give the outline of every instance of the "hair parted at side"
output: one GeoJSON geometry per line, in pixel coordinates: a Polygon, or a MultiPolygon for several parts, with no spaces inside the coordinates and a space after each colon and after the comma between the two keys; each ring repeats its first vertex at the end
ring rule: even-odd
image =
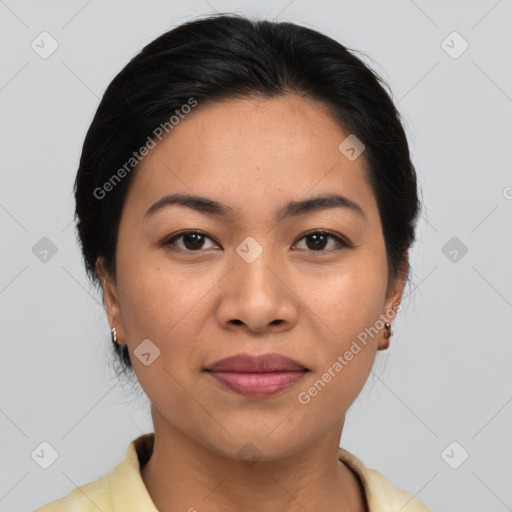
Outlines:
{"type": "MultiPolygon", "coordinates": [[[[100,285],[96,269],[96,261],[101,258],[112,279],[116,281],[115,259],[118,228],[126,195],[137,169],[134,153],[155,137],[155,128],[164,125],[186,105],[191,105],[191,98],[199,107],[205,103],[237,98],[256,97],[265,98],[293,94],[325,103],[333,117],[348,134],[354,134],[365,146],[363,157],[379,210],[385,243],[390,281],[396,278],[415,238],[415,227],[420,208],[416,176],[400,115],[390,95],[383,87],[388,85],[350,49],[322,33],[293,23],[267,20],[254,20],[235,14],[217,14],[187,22],[163,34],[143,48],[117,75],[107,87],[86,135],[74,186],[76,205],[75,215],[78,239],[83,254],[86,271],[93,284],[100,285]],[[106,187],[116,173],[123,178],[106,187]]],[[[132,368],[127,348],[123,345],[115,349],[126,368],[132,368]]]]}

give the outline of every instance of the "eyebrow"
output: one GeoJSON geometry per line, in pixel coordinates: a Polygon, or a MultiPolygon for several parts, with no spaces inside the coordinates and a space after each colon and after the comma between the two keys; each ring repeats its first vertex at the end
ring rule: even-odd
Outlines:
{"type": "MultiPolygon", "coordinates": [[[[207,215],[218,216],[229,219],[236,216],[235,212],[232,207],[226,205],[212,199],[200,196],[183,194],[172,194],[164,196],[152,205],[144,214],[144,218],[152,217],[158,212],[173,205],[178,205],[186,207],[207,215]]],[[[359,204],[341,195],[335,194],[330,194],[310,198],[298,201],[291,201],[282,207],[277,213],[276,218],[278,222],[286,218],[298,216],[318,211],[335,208],[342,208],[354,212],[360,216],[366,217],[364,212],[359,204]]]]}

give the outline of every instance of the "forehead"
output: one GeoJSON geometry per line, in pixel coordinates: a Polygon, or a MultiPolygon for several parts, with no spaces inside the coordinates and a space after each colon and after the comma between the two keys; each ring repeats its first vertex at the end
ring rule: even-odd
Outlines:
{"type": "Polygon", "coordinates": [[[150,205],[164,194],[178,192],[217,198],[233,206],[234,211],[276,210],[283,202],[309,195],[338,192],[347,197],[357,197],[359,202],[372,202],[371,192],[366,175],[365,163],[362,156],[350,162],[337,147],[349,135],[333,118],[324,104],[294,96],[285,96],[266,99],[239,99],[199,105],[188,115],[184,116],[168,135],[141,161],[125,201],[142,216],[150,205]]]}

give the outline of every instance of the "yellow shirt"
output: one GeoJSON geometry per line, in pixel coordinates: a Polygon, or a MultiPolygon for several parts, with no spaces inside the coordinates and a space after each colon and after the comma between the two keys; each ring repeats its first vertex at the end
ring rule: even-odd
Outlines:
{"type": "MultiPolygon", "coordinates": [[[[124,459],[110,472],[95,481],[74,489],[68,496],[40,507],[34,512],[99,512],[158,512],[143,482],[140,471],[140,466],[149,460],[153,447],[154,433],[142,435],[130,443],[124,459]]],[[[360,460],[340,447],[338,459],[347,465],[359,478],[363,485],[370,512],[431,512],[427,507],[407,493],[394,487],[383,475],[374,470],[366,468],[360,460]]]]}

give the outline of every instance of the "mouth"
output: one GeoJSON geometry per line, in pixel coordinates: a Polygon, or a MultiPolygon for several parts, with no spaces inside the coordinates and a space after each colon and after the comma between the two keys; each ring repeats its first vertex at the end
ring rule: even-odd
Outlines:
{"type": "Polygon", "coordinates": [[[224,387],[243,396],[250,398],[262,398],[272,396],[296,384],[310,370],[298,362],[279,354],[272,353],[260,355],[241,354],[220,360],[204,369],[215,380],[224,387]]]}

